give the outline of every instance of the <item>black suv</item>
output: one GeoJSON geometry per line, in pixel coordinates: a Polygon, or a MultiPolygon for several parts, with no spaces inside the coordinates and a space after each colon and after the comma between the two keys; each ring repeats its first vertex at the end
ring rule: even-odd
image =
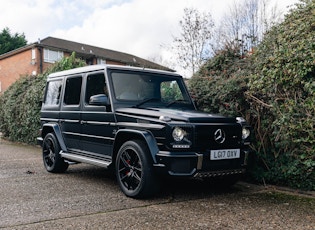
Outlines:
{"type": "Polygon", "coordinates": [[[250,128],[243,118],[231,118],[213,114],[204,113],[197,110],[186,88],[182,77],[175,73],[163,71],[130,67],[106,65],[95,65],[54,73],[48,76],[44,99],[41,111],[41,135],[37,139],[42,148],[43,159],[44,165],[48,172],[58,173],[66,171],[70,163],[77,163],[81,162],[96,165],[114,170],[121,189],[126,196],[138,198],[152,195],[157,191],[160,178],[164,175],[182,177],[210,178],[217,177],[224,179],[228,178],[234,181],[240,175],[244,173],[250,149],[250,128]]]}

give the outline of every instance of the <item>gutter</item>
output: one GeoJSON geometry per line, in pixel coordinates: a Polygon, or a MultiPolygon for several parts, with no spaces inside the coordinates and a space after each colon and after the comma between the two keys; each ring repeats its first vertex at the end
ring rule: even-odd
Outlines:
{"type": "Polygon", "coordinates": [[[8,52],[1,55],[0,56],[0,60],[14,55],[22,52],[31,48],[32,48],[36,47],[36,43],[32,43],[32,44],[24,46],[14,50],[8,52]]]}

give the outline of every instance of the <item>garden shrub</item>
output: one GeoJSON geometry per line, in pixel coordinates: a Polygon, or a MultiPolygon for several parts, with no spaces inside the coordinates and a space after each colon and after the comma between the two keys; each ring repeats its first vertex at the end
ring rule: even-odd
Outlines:
{"type": "Polygon", "coordinates": [[[255,141],[252,147],[255,154],[255,161],[250,173],[255,180],[309,190],[315,190],[315,46],[315,1],[301,0],[285,19],[282,23],[273,27],[265,36],[263,40],[254,50],[253,55],[246,57],[242,57],[232,50],[222,51],[213,58],[209,60],[189,82],[190,91],[200,109],[210,112],[236,116],[244,116],[251,124],[255,131],[255,141]]]}
{"type": "Polygon", "coordinates": [[[315,67],[315,1],[302,1],[286,18],[284,22],[269,31],[253,56],[255,65],[254,74],[250,75],[249,89],[247,93],[248,100],[251,104],[253,122],[257,132],[257,152],[263,163],[263,173],[255,176],[259,178],[266,178],[271,182],[289,185],[295,187],[315,190],[315,67]]]}
{"type": "Polygon", "coordinates": [[[42,74],[35,76],[23,76],[8,88],[0,97],[0,132],[2,132],[5,138],[9,140],[31,144],[35,144],[39,129],[40,129],[40,115],[41,101],[43,97],[44,89],[46,81],[46,77],[51,73],[72,68],[84,66],[86,64],[81,60],[76,58],[74,53],[69,57],[64,58],[42,74]]]}
{"type": "Polygon", "coordinates": [[[219,52],[202,67],[195,76],[190,79],[188,85],[192,96],[198,108],[207,112],[218,113],[231,116],[242,116],[248,119],[250,108],[248,104],[244,95],[248,88],[247,86],[249,79],[247,75],[251,69],[251,62],[250,58],[245,58],[239,55],[237,51],[229,49],[219,52]],[[225,62],[224,59],[228,59],[225,62]]]}

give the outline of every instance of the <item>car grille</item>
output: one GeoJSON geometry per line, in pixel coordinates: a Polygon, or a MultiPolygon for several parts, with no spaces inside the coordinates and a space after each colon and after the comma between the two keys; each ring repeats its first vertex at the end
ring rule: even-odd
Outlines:
{"type": "Polygon", "coordinates": [[[233,123],[235,124],[222,124],[200,125],[196,125],[195,130],[195,147],[201,151],[205,151],[211,149],[220,149],[235,148],[239,146],[241,141],[241,127],[239,124],[233,123]],[[218,129],[221,129],[225,134],[225,139],[223,143],[219,143],[215,141],[215,134],[218,129]]]}

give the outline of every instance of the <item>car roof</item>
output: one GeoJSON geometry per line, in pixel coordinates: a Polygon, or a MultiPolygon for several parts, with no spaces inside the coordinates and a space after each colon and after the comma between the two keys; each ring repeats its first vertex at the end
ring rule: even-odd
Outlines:
{"type": "Polygon", "coordinates": [[[53,78],[63,76],[73,75],[75,74],[91,72],[98,71],[103,71],[107,69],[124,70],[129,70],[145,72],[156,73],[165,74],[174,76],[178,77],[182,77],[178,74],[173,72],[162,70],[153,69],[136,67],[129,66],[115,65],[101,64],[97,64],[99,65],[93,65],[66,70],[58,72],[53,73],[48,76],[48,78],[53,78]]]}

